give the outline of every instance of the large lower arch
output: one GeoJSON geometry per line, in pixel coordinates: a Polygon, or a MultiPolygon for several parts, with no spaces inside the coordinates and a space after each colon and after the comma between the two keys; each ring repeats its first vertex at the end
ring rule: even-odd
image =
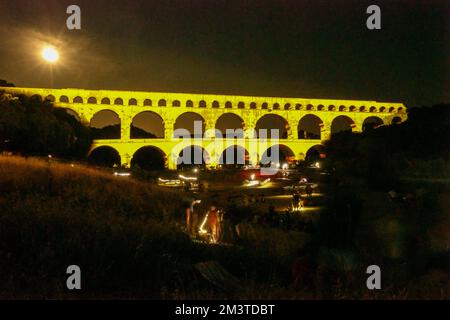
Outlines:
{"type": "Polygon", "coordinates": [[[401,117],[395,116],[397,117],[395,117],[392,119],[391,124],[393,124],[393,125],[401,123],[402,121],[401,117]]]}
{"type": "Polygon", "coordinates": [[[305,161],[308,163],[314,163],[326,157],[325,152],[325,147],[321,144],[313,146],[307,150],[305,157],[305,161]]]}
{"type": "Polygon", "coordinates": [[[198,138],[203,137],[205,130],[205,121],[203,117],[199,114],[194,112],[186,112],[178,116],[174,124],[174,137],[187,137],[198,138]]]}
{"type": "Polygon", "coordinates": [[[144,111],[135,115],[133,118],[130,129],[130,138],[134,139],[145,138],[164,138],[164,122],[161,116],[155,112],[149,111],[144,111]]]}
{"type": "Polygon", "coordinates": [[[266,114],[260,118],[257,122],[255,127],[257,136],[259,138],[273,138],[286,139],[288,134],[289,124],[287,120],[281,116],[274,114],[266,114]]]}
{"type": "Polygon", "coordinates": [[[243,131],[244,127],[244,123],[243,119],[239,116],[233,113],[223,113],[217,120],[215,125],[216,133],[216,137],[231,138],[244,138],[244,133],[243,131]]]}
{"type": "Polygon", "coordinates": [[[320,140],[321,138],[321,128],[323,124],[323,122],[318,116],[311,114],[307,114],[300,119],[298,126],[298,138],[301,139],[316,139],[320,140]]]}
{"type": "Polygon", "coordinates": [[[378,127],[383,125],[384,123],[382,119],[376,116],[370,116],[365,119],[362,126],[362,131],[367,131],[372,130],[378,127]]]}
{"type": "Polygon", "coordinates": [[[236,145],[234,145],[225,149],[222,153],[220,158],[219,163],[220,164],[226,167],[238,167],[249,164],[249,153],[244,147],[236,145]]]}
{"type": "Polygon", "coordinates": [[[196,167],[203,167],[210,162],[210,157],[208,153],[205,149],[200,146],[196,145],[192,145],[183,148],[180,152],[178,156],[177,163],[177,169],[182,169],[196,167]]]}
{"type": "Polygon", "coordinates": [[[133,155],[131,162],[131,168],[137,168],[145,170],[161,170],[165,168],[166,162],[166,156],[164,152],[160,149],[154,146],[144,146],[137,150],[133,155]]]}
{"type": "Polygon", "coordinates": [[[286,146],[281,144],[277,144],[270,147],[264,152],[262,156],[260,161],[262,166],[270,166],[277,165],[281,166],[284,164],[293,164],[295,161],[295,154],[290,148],[286,146]]]}
{"type": "Polygon", "coordinates": [[[88,162],[95,165],[107,167],[120,167],[121,163],[121,158],[119,152],[114,148],[110,146],[99,146],[91,151],[88,156],[88,162]]]}
{"type": "Polygon", "coordinates": [[[106,109],[96,112],[90,121],[90,125],[92,129],[94,138],[97,139],[120,139],[121,135],[121,122],[120,118],[118,114],[111,110],[106,109]]]}
{"type": "Polygon", "coordinates": [[[354,121],[349,117],[344,115],[340,115],[333,119],[331,126],[331,134],[335,134],[339,132],[352,131],[353,127],[355,126],[354,121]]]}

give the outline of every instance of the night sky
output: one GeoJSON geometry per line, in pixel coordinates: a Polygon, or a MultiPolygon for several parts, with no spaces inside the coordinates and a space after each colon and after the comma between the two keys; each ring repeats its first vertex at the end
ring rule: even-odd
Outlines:
{"type": "Polygon", "coordinates": [[[349,0],[341,1],[265,0],[244,1],[216,0],[112,1],[0,0],[0,77],[21,86],[34,87],[57,87],[230,94],[316,98],[342,98],[405,102],[408,106],[425,105],[449,101],[449,1],[379,1],[349,0]],[[46,41],[60,48],[61,61],[54,69],[53,83],[50,78],[48,67],[39,60],[40,49],[46,41]],[[66,7],[71,4],[80,5],[82,12],[82,31],[70,31],[66,29],[66,7]],[[371,4],[378,4],[382,11],[382,30],[371,31],[366,28],[366,7],[371,4]]]}

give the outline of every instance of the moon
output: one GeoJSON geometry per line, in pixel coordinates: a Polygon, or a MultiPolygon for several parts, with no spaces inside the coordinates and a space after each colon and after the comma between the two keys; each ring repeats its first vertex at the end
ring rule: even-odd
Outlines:
{"type": "Polygon", "coordinates": [[[57,50],[53,47],[50,46],[46,47],[42,50],[42,55],[43,59],[50,63],[52,63],[56,62],[59,58],[59,54],[57,50]]]}

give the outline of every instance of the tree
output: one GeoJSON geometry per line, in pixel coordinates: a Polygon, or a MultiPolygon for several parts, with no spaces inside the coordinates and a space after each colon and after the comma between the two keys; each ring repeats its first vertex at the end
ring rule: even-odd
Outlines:
{"type": "Polygon", "coordinates": [[[0,87],[14,87],[16,86],[12,83],[9,83],[8,81],[1,79],[0,80],[0,87]]]}
{"type": "Polygon", "coordinates": [[[23,95],[15,96],[0,93],[0,150],[5,150],[20,153],[26,155],[45,155],[50,154],[65,158],[81,158],[85,156],[89,149],[92,141],[90,130],[82,125],[72,116],[67,113],[62,109],[54,107],[51,102],[32,98],[23,95]]]}

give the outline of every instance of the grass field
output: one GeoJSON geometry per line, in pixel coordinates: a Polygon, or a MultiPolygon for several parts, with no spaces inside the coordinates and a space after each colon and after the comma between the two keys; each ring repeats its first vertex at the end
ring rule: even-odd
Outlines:
{"type": "MultiPolygon", "coordinates": [[[[414,278],[405,279],[400,286],[387,284],[382,292],[369,292],[365,287],[365,265],[373,256],[363,256],[364,249],[345,251],[320,247],[314,264],[301,265],[312,235],[293,230],[289,231],[246,223],[240,225],[239,243],[228,246],[213,246],[193,241],[182,231],[183,215],[179,191],[160,188],[144,182],[79,165],[62,164],[30,158],[0,156],[0,298],[8,299],[25,298],[67,299],[92,298],[149,298],[153,299],[214,298],[262,299],[343,298],[416,298],[427,297],[448,298],[449,277],[447,271],[438,266],[414,278]],[[216,261],[238,280],[239,285],[231,288],[219,288],[202,277],[195,265],[206,261],[216,261]],[[73,264],[79,265],[82,271],[82,291],[69,291],[66,287],[66,267],[73,264]],[[295,266],[310,270],[296,281],[295,266]],[[304,283],[314,283],[311,287],[304,283]]],[[[374,221],[379,224],[388,223],[395,234],[396,221],[387,221],[377,216],[374,221]]],[[[445,244],[435,235],[437,252],[446,252],[445,244]]],[[[402,265],[391,258],[393,266],[390,270],[402,271],[402,265]]],[[[367,223],[361,234],[373,227],[373,223],[367,223]]],[[[372,238],[360,236],[360,241],[364,244],[372,238]]],[[[447,238],[445,226],[441,231],[447,238]]]]}

